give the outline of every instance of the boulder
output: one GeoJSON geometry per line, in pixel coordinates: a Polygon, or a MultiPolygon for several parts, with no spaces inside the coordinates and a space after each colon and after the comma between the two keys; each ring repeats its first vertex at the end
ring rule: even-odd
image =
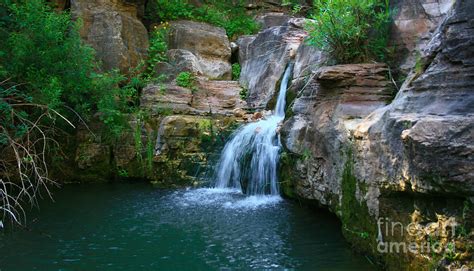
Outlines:
{"type": "Polygon", "coordinates": [[[117,0],[83,1],[85,0],[71,0],[71,10],[73,17],[82,19],[83,25],[80,32],[82,38],[96,50],[97,56],[101,61],[105,70],[118,69],[124,73],[137,66],[146,57],[148,46],[148,34],[146,29],[137,17],[137,5],[117,0]]]}
{"type": "Polygon", "coordinates": [[[304,77],[310,75],[315,72],[318,68],[322,66],[326,59],[323,53],[317,48],[303,43],[301,46],[299,46],[296,52],[295,63],[293,69],[293,79],[296,79],[300,77],[304,77]]]}
{"type": "Polygon", "coordinates": [[[181,49],[172,49],[167,51],[168,60],[169,64],[174,67],[176,75],[180,72],[190,72],[196,75],[203,75],[203,73],[200,61],[193,53],[187,50],[181,49]]]}
{"type": "MultiPolygon", "coordinates": [[[[361,139],[361,150],[371,149],[378,152],[377,164],[381,164],[378,170],[367,170],[361,173],[361,178],[376,181],[376,176],[385,175],[384,179],[395,184],[402,181],[413,190],[425,193],[440,193],[474,196],[474,147],[472,139],[474,135],[474,96],[472,92],[474,88],[474,50],[472,45],[474,41],[474,32],[472,28],[472,15],[474,11],[474,3],[470,1],[458,1],[453,11],[435,34],[423,53],[424,71],[415,70],[408,78],[392,104],[359,126],[356,132],[361,139]],[[389,142],[389,149],[383,142],[389,142]],[[385,170],[390,167],[394,170],[385,170]]],[[[370,159],[364,159],[368,165],[377,162],[370,159]]],[[[365,151],[360,155],[367,155],[365,151]]]]}
{"type": "Polygon", "coordinates": [[[230,62],[231,56],[231,49],[229,40],[224,29],[204,23],[191,21],[176,21],[171,23],[169,37],[169,49],[176,49],[185,50],[195,56],[199,65],[199,72],[203,75],[213,79],[231,79],[231,66],[230,62]]]}

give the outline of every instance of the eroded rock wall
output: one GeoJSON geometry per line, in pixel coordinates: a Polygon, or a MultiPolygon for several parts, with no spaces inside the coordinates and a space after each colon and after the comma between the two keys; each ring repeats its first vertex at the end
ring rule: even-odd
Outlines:
{"type": "Polygon", "coordinates": [[[418,270],[430,268],[473,268],[473,239],[474,157],[474,98],[473,53],[474,32],[473,23],[474,1],[456,1],[453,7],[439,23],[433,33],[419,50],[419,63],[411,71],[394,100],[390,102],[392,84],[383,65],[349,65],[322,67],[300,80],[295,80],[293,87],[297,97],[292,106],[292,115],[283,125],[282,138],[287,151],[282,160],[282,184],[289,195],[316,202],[327,207],[339,216],[343,224],[343,233],[355,247],[373,256],[375,261],[385,262],[391,270],[418,270]],[[389,245],[419,246],[412,250],[383,250],[389,245]],[[442,250],[436,251],[419,247],[438,244],[442,250]],[[401,223],[398,229],[384,230],[392,223],[401,223]],[[411,226],[414,232],[405,231],[411,226]]]}

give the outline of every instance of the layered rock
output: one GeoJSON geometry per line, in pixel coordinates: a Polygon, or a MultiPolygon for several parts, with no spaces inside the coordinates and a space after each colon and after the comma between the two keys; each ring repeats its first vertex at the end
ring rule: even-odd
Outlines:
{"type": "Polygon", "coordinates": [[[191,71],[198,75],[202,75],[212,79],[226,79],[230,80],[232,76],[230,63],[231,53],[230,43],[224,29],[204,23],[189,21],[177,21],[171,23],[169,35],[169,49],[179,49],[170,51],[170,61],[177,66],[192,66],[191,71]]]}
{"type": "Polygon", "coordinates": [[[131,1],[124,2],[120,0],[105,0],[95,1],[71,0],[71,11],[74,17],[82,20],[83,26],[80,32],[82,38],[96,50],[97,56],[102,62],[104,70],[118,69],[122,72],[125,73],[137,66],[142,60],[146,58],[148,46],[148,34],[146,29],[137,17],[137,5],[129,2],[131,1]]]}
{"type": "Polygon", "coordinates": [[[324,67],[320,68],[306,83],[302,84],[297,81],[293,85],[306,88],[300,89],[292,108],[293,116],[286,121],[282,128],[282,140],[287,149],[293,153],[305,156],[306,160],[297,165],[297,176],[303,177],[294,182],[296,194],[306,199],[314,199],[325,205],[331,205],[332,196],[338,194],[340,185],[338,172],[342,171],[342,165],[337,165],[344,159],[341,150],[348,139],[351,130],[375,109],[382,107],[387,103],[392,92],[391,84],[387,79],[388,67],[383,64],[353,64],[324,67]]]}
{"type": "Polygon", "coordinates": [[[194,84],[194,89],[185,88],[178,86],[174,83],[150,85],[143,90],[141,98],[141,104],[143,108],[148,109],[155,114],[166,112],[170,114],[205,115],[233,115],[233,111],[237,108],[245,107],[245,102],[241,100],[240,93],[242,89],[236,81],[217,81],[199,77],[194,84]]]}

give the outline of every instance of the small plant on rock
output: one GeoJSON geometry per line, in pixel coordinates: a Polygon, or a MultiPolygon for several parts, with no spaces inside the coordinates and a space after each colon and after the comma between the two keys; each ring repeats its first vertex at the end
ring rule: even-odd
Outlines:
{"type": "Polygon", "coordinates": [[[176,79],[176,82],[178,86],[186,88],[192,88],[194,85],[195,78],[193,74],[189,72],[182,72],[180,73],[179,73],[176,79]]]}
{"type": "Polygon", "coordinates": [[[239,63],[235,63],[233,64],[232,65],[232,79],[234,80],[238,80],[240,77],[241,71],[241,67],[239,63]]]}

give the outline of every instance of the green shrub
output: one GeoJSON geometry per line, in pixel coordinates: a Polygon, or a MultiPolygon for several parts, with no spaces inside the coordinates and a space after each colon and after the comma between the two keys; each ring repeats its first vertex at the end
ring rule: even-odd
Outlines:
{"type": "Polygon", "coordinates": [[[80,22],[73,22],[69,13],[63,12],[56,12],[43,0],[22,0],[14,1],[0,0],[0,10],[8,16],[0,16],[0,29],[0,62],[2,66],[2,78],[9,78],[9,81],[21,85],[17,88],[33,103],[44,105],[49,108],[57,110],[69,118],[76,119],[76,113],[86,120],[90,118],[94,113],[99,112],[100,117],[103,121],[111,126],[118,125],[111,130],[118,131],[122,121],[121,111],[126,110],[127,101],[129,97],[135,95],[133,88],[120,89],[118,86],[125,78],[116,72],[100,73],[100,65],[95,59],[95,53],[93,49],[83,43],[79,35],[80,22]]]}
{"type": "Polygon", "coordinates": [[[147,15],[152,21],[159,22],[163,22],[181,19],[195,20],[209,23],[224,28],[230,38],[235,38],[239,35],[254,34],[259,28],[258,24],[253,20],[252,16],[247,14],[243,0],[233,1],[227,1],[211,0],[203,1],[203,4],[198,7],[188,3],[187,1],[179,0],[153,0],[148,6],[147,11],[147,15]]]}
{"type": "Polygon", "coordinates": [[[248,94],[248,89],[244,87],[243,87],[241,91],[240,90],[239,95],[242,100],[246,100],[248,98],[249,92],[248,94]]]}
{"type": "Polygon", "coordinates": [[[310,17],[315,21],[307,23],[306,28],[309,34],[308,43],[317,47],[325,51],[338,63],[346,63],[363,62],[371,60],[383,61],[386,60],[388,35],[390,18],[389,0],[314,0],[314,14],[310,17]]]}
{"type": "Polygon", "coordinates": [[[154,75],[154,69],[157,63],[162,62],[166,62],[167,58],[166,54],[168,49],[167,43],[168,29],[169,26],[167,22],[155,27],[150,34],[150,44],[148,54],[147,64],[147,68],[144,76],[151,77],[154,75]]]}
{"type": "Polygon", "coordinates": [[[233,64],[232,65],[232,79],[234,80],[238,80],[240,77],[241,71],[241,67],[239,63],[235,63],[233,64]]]}
{"type": "Polygon", "coordinates": [[[194,75],[189,72],[182,72],[180,73],[179,73],[176,79],[176,81],[177,85],[183,87],[188,88],[192,88],[194,85],[194,79],[195,81],[194,75]]]}

